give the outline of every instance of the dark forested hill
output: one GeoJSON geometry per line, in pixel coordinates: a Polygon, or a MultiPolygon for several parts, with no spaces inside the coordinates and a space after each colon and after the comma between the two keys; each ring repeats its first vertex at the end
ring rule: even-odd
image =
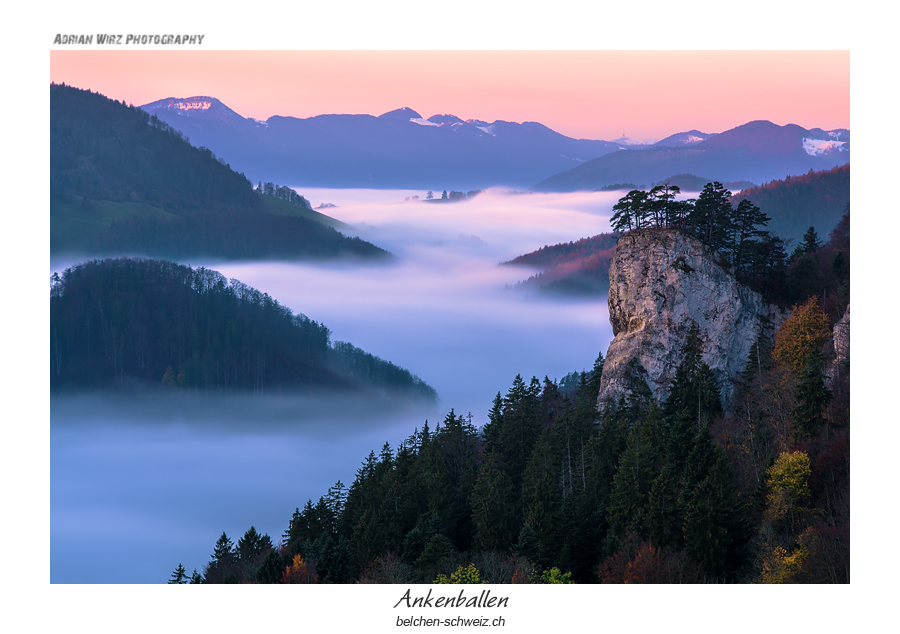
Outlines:
{"type": "Polygon", "coordinates": [[[75,194],[99,200],[146,202],[176,213],[200,207],[241,209],[259,206],[249,181],[215,159],[210,151],[193,147],[178,133],[173,133],[169,127],[136,108],[108,99],[102,95],[62,85],[50,85],[51,118],[51,193],[55,199],[75,194]]]}
{"type": "Polygon", "coordinates": [[[609,286],[608,276],[610,259],[618,238],[617,233],[606,233],[572,242],[543,247],[536,251],[523,255],[503,264],[540,267],[545,270],[517,284],[516,288],[560,295],[596,295],[607,291],[609,286]]]}
{"type": "Polygon", "coordinates": [[[825,235],[837,225],[850,201],[850,163],[828,170],[818,171],[769,182],[761,186],[743,190],[732,198],[735,205],[745,199],[752,200],[771,220],[768,228],[784,238],[793,238],[797,243],[810,226],[814,226],[820,234],[825,235]]]}
{"type": "Polygon", "coordinates": [[[348,239],[326,223],[316,221],[328,218],[298,204],[294,213],[274,212],[243,174],[238,174],[206,148],[194,148],[183,135],[144,111],[91,92],[61,85],[50,84],[51,173],[51,251],[56,253],[139,254],[170,257],[281,258],[332,257],[347,254],[363,257],[385,257],[388,253],[359,239],[348,239]]]}
{"type": "Polygon", "coordinates": [[[433,399],[437,396],[432,388],[406,370],[342,342],[331,343],[328,328],[279,304],[275,299],[234,279],[228,280],[218,272],[202,268],[195,269],[163,260],[124,259],[89,261],[69,269],[52,280],[50,308],[51,390],[67,389],[128,388],[150,385],[218,393],[244,391],[292,391],[316,386],[368,390],[433,399]]]}

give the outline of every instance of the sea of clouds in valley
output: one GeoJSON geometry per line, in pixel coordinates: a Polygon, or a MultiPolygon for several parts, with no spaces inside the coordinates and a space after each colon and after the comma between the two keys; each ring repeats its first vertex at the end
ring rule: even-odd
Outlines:
{"type": "MultiPolygon", "coordinates": [[[[51,582],[162,582],[180,561],[188,570],[201,569],[223,529],[235,542],[251,524],[278,542],[295,508],[317,498],[339,479],[349,486],[366,454],[388,442],[395,447],[427,419],[433,427],[452,407],[458,413],[472,413],[475,426],[483,425],[495,393],[507,391],[515,376],[559,379],[572,370],[589,369],[612,338],[605,298],[551,301],[506,289],[535,271],[497,264],[543,246],[608,232],[610,208],[622,193],[534,194],[483,193],[469,201],[443,204],[405,199],[425,191],[341,190],[299,190],[315,206],[327,202],[338,206],[322,211],[354,227],[356,234],[394,253],[393,264],[192,261],[264,291],[288,307],[330,327],[333,340],[346,341],[410,370],[438,390],[439,405],[383,403],[326,394],[301,397],[232,397],[213,403],[205,399],[139,399],[91,395],[55,397],[51,400],[51,582]]],[[[73,261],[51,261],[51,271],[61,271],[73,261]]]]}

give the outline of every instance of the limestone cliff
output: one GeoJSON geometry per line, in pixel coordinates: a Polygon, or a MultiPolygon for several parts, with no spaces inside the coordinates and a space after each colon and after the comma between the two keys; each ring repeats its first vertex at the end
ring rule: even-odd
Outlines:
{"type": "Polygon", "coordinates": [[[614,336],[607,352],[598,400],[601,404],[608,396],[617,399],[630,391],[636,361],[647,371],[644,377],[655,396],[661,400],[667,398],[669,385],[681,360],[681,352],[692,319],[698,324],[704,343],[703,359],[710,367],[719,385],[726,409],[734,391],[733,382],[743,368],[751,347],[763,327],[776,327],[783,319],[781,312],[765,302],[759,294],[738,283],[733,276],[719,261],[719,257],[702,243],[673,229],[645,229],[629,232],[620,238],[610,265],[609,316],[614,336]]]}
{"type": "Polygon", "coordinates": [[[850,306],[848,305],[842,317],[835,325],[833,329],[833,347],[834,357],[828,366],[826,374],[826,387],[833,389],[835,384],[839,379],[842,374],[846,374],[849,369],[850,347],[850,306]]]}

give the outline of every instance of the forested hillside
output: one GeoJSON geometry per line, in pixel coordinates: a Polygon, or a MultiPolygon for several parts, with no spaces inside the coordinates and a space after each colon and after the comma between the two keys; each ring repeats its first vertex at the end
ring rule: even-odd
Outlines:
{"type": "MultiPolygon", "coordinates": [[[[590,373],[582,373],[570,399],[571,375],[564,390],[552,381],[516,377],[505,395],[498,392],[481,429],[451,410],[440,424],[417,429],[395,449],[387,444],[364,459],[349,488],[339,481],[317,501],[298,507],[277,544],[252,528],[235,545],[223,532],[201,574],[195,570],[193,582],[318,583],[456,583],[486,581],[497,583],[849,583],[850,566],[849,357],[836,357],[831,332],[836,319],[821,308],[821,285],[797,285],[792,313],[770,340],[762,335],[750,352],[730,403],[722,402],[720,389],[702,355],[705,344],[695,325],[679,355],[681,359],[665,400],[657,403],[642,377],[644,369],[634,366],[634,389],[629,397],[596,403],[604,359],[601,354],[590,373]]],[[[793,261],[826,262],[849,299],[849,220],[848,216],[826,245],[816,244],[793,261]]],[[[171,582],[189,581],[180,563],[171,582]]],[[[839,297],[834,289],[825,298],[839,297]]]]}
{"type": "Polygon", "coordinates": [[[609,287],[609,264],[618,236],[614,233],[606,233],[572,242],[543,247],[536,251],[523,255],[503,264],[538,267],[543,267],[544,270],[515,285],[516,290],[536,290],[542,293],[562,295],[584,295],[597,296],[606,292],[609,287]]]}
{"type": "Polygon", "coordinates": [[[827,170],[807,173],[799,176],[788,176],[781,180],[774,180],[761,186],[744,189],[733,197],[735,205],[746,199],[753,200],[765,214],[771,218],[770,229],[785,239],[790,238],[798,243],[808,227],[813,226],[823,235],[831,231],[839,221],[850,201],[850,163],[827,170]]]}
{"type": "Polygon", "coordinates": [[[238,174],[206,148],[194,148],[181,133],[143,111],[92,92],[61,85],[50,84],[51,130],[51,253],[136,254],[178,258],[204,256],[242,259],[335,257],[345,255],[367,258],[386,258],[386,251],[358,239],[348,239],[322,220],[331,220],[301,204],[288,211],[272,208],[242,174],[238,174]]]}
{"type": "Polygon", "coordinates": [[[120,259],[89,261],[66,270],[51,280],[50,383],[52,391],[79,389],[145,389],[150,386],[207,393],[296,391],[319,386],[340,389],[362,389],[433,400],[437,397],[432,388],[406,370],[340,341],[332,344],[328,328],[279,304],[274,298],[234,279],[228,280],[216,271],[156,260],[120,259]]]}
{"type": "Polygon", "coordinates": [[[240,209],[258,207],[258,198],[254,196],[250,182],[214,157],[211,151],[192,147],[181,134],[136,108],[109,99],[99,94],[62,85],[50,84],[51,128],[51,196],[58,199],[75,194],[98,200],[147,202],[177,213],[199,208],[222,209],[240,209]]]}

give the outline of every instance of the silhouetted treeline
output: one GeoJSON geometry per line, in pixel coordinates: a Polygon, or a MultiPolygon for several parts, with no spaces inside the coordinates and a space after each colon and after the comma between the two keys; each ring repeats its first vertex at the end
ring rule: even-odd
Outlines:
{"type": "Polygon", "coordinates": [[[307,199],[288,186],[281,186],[275,183],[269,182],[264,184],[259,180],[256,190],[257,193],[272,196],[279,199],[311,209],[311,205],[307,199]]]}
{"type": "Polygon", "coordinates": [[[117,254],[140,253],[182,259],[194,257],[210,257],[232,259],[321,259],[341,256],[385,260],[392,258],[390,253],[357,237],[349,238],[332,228],[311,220],[283,215],[226,211],[214,213],[199,211],[185,213],[173,218],[161,218],[150,216],[128,216],[113,221],[108,232],[92,243],[92,252],[117,254]]]}
{"type": "Polygon", "coordinates": [[[426,195],[425,200],[427,202],[457,202],[473,198],[482,192],[479,190],[472,190],[467,192],[457,191],[451,191],[443,190],[442,194],[440,198],[435,198],[430,190],[426,195]]]}
{"type": "Polygon", "coordinates": [[[347,342],[338,341],[333,344],[332,351],[332,367],[340,371],[341,376],[349,376],[362,384],[392,391],[396,393],[407,392],[409,396],[437,400],[437,393],[433,388],[405,369],[364,351],[347,342]]]}
{"type": "Polygon", "coordinates": [[[293,312],[268,295],[233,279],[229,280],[216,271],[156,260],[120,259],[89,261],[66,270],[51,279],[50,390],[66,389],[125,388],[148,385],[212,392],[295,390],[313,386],[354,387],[428,399],[436,398],[435,390],[407,371],[355,348],[349,356],[342,342],[331,348],[330,331],[323,325],[293,312]],[[347,358],[364,358],[366,375],[350,375],[347,358]]]}
{"type": "MultiPolygon", "coordinates": [[[[678,186],[683,191],[701,191],[710,179],[697,176],[687,173],[683,173],[674,175],[664,180],[654,183],[651,187],[662,185],[678,186]]],[[[751,181],[730,181],[723,183],[724,187],[731,190],[738,189],[744,189],[756,186],[751,181]]],[[[627,189],[642,189],[637,187],[631,187],[627,189]]]]}

